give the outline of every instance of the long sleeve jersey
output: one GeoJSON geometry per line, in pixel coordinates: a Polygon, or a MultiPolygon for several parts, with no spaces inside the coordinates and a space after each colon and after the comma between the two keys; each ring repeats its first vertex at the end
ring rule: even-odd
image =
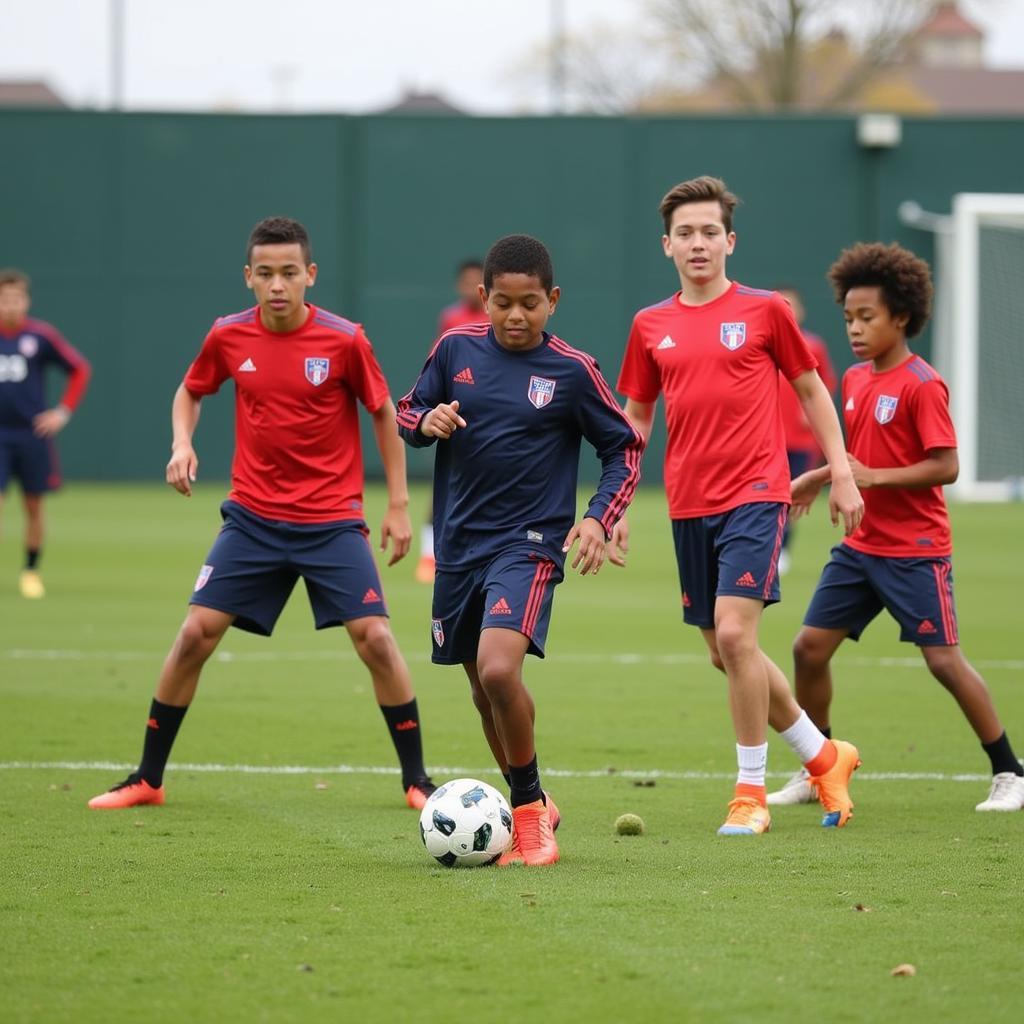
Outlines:
{"type": "Polygon", "coordinates": [[[580,444],[583,437],[593,446],[602,466],[601,479],[585,514],[601,523],[607,534],[629,506],[639,479],[643,440],[624,415],[594,359],[545,331],[541,345],[523,352],[503,348],[487,323],[454,329],[438,339],[413,389],[399,402],[397,418],[401,435],[412,447],[425,447],[436,441],[419,430],[424,415],[439,404],[459,400],[459,414],[468,424],[438,444],[434,470],[435,548],[439,568],[458,569],[487,562],[511,544],[533,545],[562,565],[562,544],[575,519],[580,444]]]}

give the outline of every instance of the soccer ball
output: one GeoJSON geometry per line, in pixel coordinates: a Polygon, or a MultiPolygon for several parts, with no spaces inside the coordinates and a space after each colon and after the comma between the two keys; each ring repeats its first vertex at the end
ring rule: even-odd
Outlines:
{"type": "Polygon", "coordinates": [[[504,797],[489,784],[473,779],[458,779],[440,786],[427,800],[420,817],[421,838],[429,854],[446,867],[469,867],[491,864],[511,845],[513,821],[510,809],[504,797]]]}

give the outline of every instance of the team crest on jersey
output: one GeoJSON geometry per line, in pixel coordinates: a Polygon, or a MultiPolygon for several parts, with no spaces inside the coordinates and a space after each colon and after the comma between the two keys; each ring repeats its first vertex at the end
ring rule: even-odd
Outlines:
{"type": "Polygon", "coordinates": [[[729,351],[734,351],[743,346],[746,340],[746,326],[745,322],[731,322],[720,324],[720,341],[729,351]]]}
{"type": "Polygon", "coordinates": [[[885,424],[889,422],[893,419],[898,402],[898,398],[893,396],[879,395],[876,404],[874,414],[876,421],[880,424],[885,424]]]}
{"type": "Polygon", "coordinates": [[[528,397],[530,401],[537,409],[541,409],[552,401],[557,381],[535,376],[531,376],[529,384],[528,397]]]}
{"type": "Polygon", "coordinates": [[[329,358],[317,357],[313,357],[305,359],[305,373],[306,379],[315,386],[318,386],[328,379],[330,363],[329,358]]]}
{"type": "Polygon", "coordinates": [[[432,621],[432,633],[435,643],[439,648],[443,647],[445,639],[442,620],[435,618],[432,621]]]}
{"type": "Polygon", "coordinates": [[[204,564],[201,568],[194,587],[194,591],[199,591],[204,587],[210,578],[214,569],[212,565],[208,564],[204,564]]]}
{"type": "Polygon", "coordinates": [[[18,343],[18,350],[26,359],[31,358],[36,355],[38,348],[38,341],[34,336],[27,334],[20,337],[18,343]]]}

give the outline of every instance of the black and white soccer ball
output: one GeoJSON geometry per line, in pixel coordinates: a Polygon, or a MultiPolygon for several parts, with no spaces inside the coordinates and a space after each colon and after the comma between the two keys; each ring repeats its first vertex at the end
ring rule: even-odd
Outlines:
{"type": "Polygon", "coordinates": [[[486,865],[496,860],[511,845],[513,820],[510,808],[502,794],[489,784],[473,779],[458,779],[440,786],[428,799],[420,815],[420,832],[426,851],[441,864],[448,867],[469,867],[486,865]]]}

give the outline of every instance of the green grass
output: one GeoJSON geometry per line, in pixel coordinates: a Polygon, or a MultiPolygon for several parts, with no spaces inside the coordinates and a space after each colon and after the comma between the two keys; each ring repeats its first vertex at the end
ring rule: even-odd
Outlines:
{"type": "MultiPolygon", "coordinates": [[[[770,835],[752,842],[715,837],[732,786],[725,778],[659,778],[654,788],[637,788],[624,770],[728,774],[735,765],[723,680],[703,661],[700,637],[679,623],[679,597],[662,499],[649,489],[634,509],[631,568],[567,582],[558,591],[547,660],[526,667],[537,702],[541,766],[596,774],[547,778],[563,809],[562,863],[555,869],[447,871],[427,859],[395,775],[322,772],[288,775],[169,771],[167,806],[119,813],[87,812],[84,801],[121,777],[118,769],[10,768],[0,769],[0,1020],[443,1021],[478,1018],[567,1021],[1009,1021],[1019,1015],[1023,815],[977,815],[984,781],[859,779],[857,818],[842,832],[821,830],[815,808],[779,809],[770,835]],[[641,838],[617,838],[611,824],[625,810],[642,814],[649,829],[641,838]],[[916,978],[891,978],[892,966],[915,963],[916,978]]],[[[44,602],[26,603],[16,596],[20,525],[17,501],[9,501],[0,569],[0,761],[135,763],[154,679],[216,525],[220,488],[201,488],[189,503],[157,488],[74,486],[52,501],[44,602]]],[[[206,673],[173,755],[178,764],[392,766],[393,756],[366,677],[338,629],[316,634],[300,587],[270,641],[232,631],[206,673]]],[[[866,773],[986,773],[987,762],[953,704],[885,617],[837,659],[834,724],[862,748],[866,773]]],[[[1018,569],[1024,505],[955,507],[957,592],[965,652],[982,668],[1011,734],[1024,747],[1018,569]]],[[[488,771],[487,751],[460,671],[429,666],[429,590],[412,583],[409,563],[383,572],[395,630],[417,678],[429,763],[488,771]]],[[[782,665],[833,535],[820,508],[801,528],[782,604],[765,615],[763,645],[782,665]]],[[[773,740],[769,769],[790,771],[792,756],[773,740]]],[[[381,504],[371,494],[371,524],[381,504]]]]}

